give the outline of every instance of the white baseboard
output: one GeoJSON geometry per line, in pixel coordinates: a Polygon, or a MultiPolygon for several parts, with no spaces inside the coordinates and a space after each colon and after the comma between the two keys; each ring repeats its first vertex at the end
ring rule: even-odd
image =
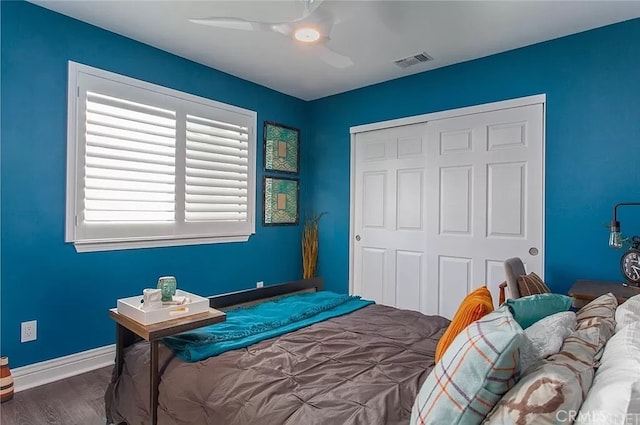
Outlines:
{"type": "Polygon", "coordinates": [[[20,367],[11,370],[14,381],[14,391],[17,392],[94,370],[96,369],[114,364],[115,354],[115,344],[94,349],[78,353],[20,367]]]}

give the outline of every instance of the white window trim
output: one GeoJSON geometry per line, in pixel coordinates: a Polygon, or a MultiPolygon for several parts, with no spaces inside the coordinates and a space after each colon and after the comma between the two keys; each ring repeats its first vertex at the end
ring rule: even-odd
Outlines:
{"type": "Polygon", "coordinates": [[[85,252],[143,248],[176,246],[247,241],[251,234],[255,234],[256,208],[256,159],[257,153],[256,144],[257,112],[164,87],[71,61],[69,61],[67,126],[67,168],[65,234],[65,242],[74,244],[77,252],[85,252]],[[221,109],[248,116],[252,124],[249,129],[249,169],[247,193],[248,197],[248,214],[250,226],[250,234],[229,235],[215,236],[206,235],[194,237],[190,236],[172,236],[133,238],[118,238],[95,240],[77,240],[76,235],[77,200],[78,130],[78,120],[79,94],[78,78],[81,73],[152,91],[207,106],[211,106],[221,109]]]}

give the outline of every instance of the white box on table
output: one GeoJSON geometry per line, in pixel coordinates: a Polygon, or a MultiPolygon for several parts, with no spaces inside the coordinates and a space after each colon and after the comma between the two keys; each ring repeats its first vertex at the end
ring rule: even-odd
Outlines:
{"type": "Polygon", "coordinates": [[[160,322],[201,313],[208,311],[209,307],[209,299],[178,289],[177,288],[175,296],[177,297],[182,296],[190,298],[190,302],[184,304],[163,306],[162,308],[146,311],[141,309],[143,297],[143,295],[129,297],[117,300],[117,310],[119,314],[122,314],[144,325],[147,325],[160,322]]]}

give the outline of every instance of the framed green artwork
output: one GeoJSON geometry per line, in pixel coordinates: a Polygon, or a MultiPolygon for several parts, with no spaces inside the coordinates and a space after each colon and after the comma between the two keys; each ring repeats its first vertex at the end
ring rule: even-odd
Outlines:
{"type": "Polygon", "coordinates": [[[299,220],[298,215],[298,201],[299,183],[297,179],[270,177],[265,176],[263,183],[263,192],[264,196],[263,203],[263,223],[265,226],[276,225],[297,225],[299,220]]]}
{"type": "Polygon", "coordinates": [[[298,173],[299,169],[299,137],[300,131],[295,128],[271,122],[265,121],[263,130],[264,138],[264,170],[291,173],[298,173]]]}

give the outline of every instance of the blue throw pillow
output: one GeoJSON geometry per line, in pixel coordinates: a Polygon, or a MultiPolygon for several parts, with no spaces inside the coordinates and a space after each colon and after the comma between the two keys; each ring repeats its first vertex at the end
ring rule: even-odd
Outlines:
{"type": "Polygon", "coordinates": [[[543,318],[553,314],[569,310],[573,302],[573,298],[560,294],[546,293],[522,297],[517,299],[508,299],[505,303],[513,315],[514,319],[518,322],[523,329],[525,329],[534,323],[543,318]]]}

